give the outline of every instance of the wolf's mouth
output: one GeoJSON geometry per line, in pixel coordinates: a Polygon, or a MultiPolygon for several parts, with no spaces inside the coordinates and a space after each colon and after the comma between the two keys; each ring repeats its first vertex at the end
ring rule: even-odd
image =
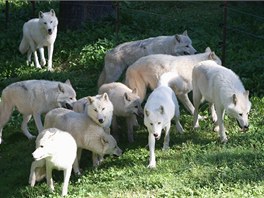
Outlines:
{"type": "Polygon", "coordinates": [[[238,120],[236,120],[238,124],[239,128],[240,126],[241,131],[246,132],[249,128],[249,126],[241,126],[238,120]]]}

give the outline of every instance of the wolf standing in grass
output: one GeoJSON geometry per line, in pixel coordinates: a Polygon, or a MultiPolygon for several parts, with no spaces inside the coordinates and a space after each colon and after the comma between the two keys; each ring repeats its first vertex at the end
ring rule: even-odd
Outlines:
{"type": "Polygon", "coordinates": [[[248,117],[251,106],[249,99],[249,91],[245,90],[243,85],[238,76],[231,70],[219,65],[213,61],[207,60],[209,61],[204,61],[194,67],[192,75],[194,80],[192,81],[193,87],[193,100],[195,109],[194,114],[194,128],[199,128],[198,117],[198,111],[199,105],[202,99],[203,98],[209,102],[211,107],[212,115],[214,121],[216,121],[216,126],[215,131],[219,131],[221,142],[225,143],[228,140],[225,132],[224,123],[224,114],[226,110],[227,114],[233,117],[237,120],[238,124],[243,130],[247,130],[249,126],[248,117]]]}
{"type": "Polygon", "coordinates": [[[27,52],[27,64],[30,64],[31,60],[31,56],[33,52],[34,56],[34,60],[36,68],[42,68],[40,67],[46,65],[46,61],[44,55],[44,46],[48,46],[48,69],[49,71],[53,70],[52,67],[52,59],[54,47],[54,43],[56,39],[57,35],[57,30],[58,20],[53,9],[51,9],[50,12],[46,12],[44,13],[40,11],[39,14],[39,18],[32,19],[25,23],[23,27],[23,37],[19,47],[19,51],[23,54],[27,52]],[[40,64],[39,62],[37,53],[36,49],[39,49],[40,57],[40,64]]]}

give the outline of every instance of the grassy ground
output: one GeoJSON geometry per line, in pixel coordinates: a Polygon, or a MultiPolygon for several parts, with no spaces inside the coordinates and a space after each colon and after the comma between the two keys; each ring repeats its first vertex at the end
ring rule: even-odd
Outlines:
{"type": "MultiPolygon", "coordinates": [[[[262,82],[264,72],[263,61],[263,38],[259,38],[264,32],[263,18],[245,14],[230,9],[233,9],[259,16],[263,15],[263,2],[233,2],[228,4],[228,22],[226,66],[234,70],[241,78],[246,88],[250,90],[252,109],[250,115],[250,130],[246,133],[241,133],[234,119],[226,117],[225,124],[228,132],[229,142],[224,145],[219,143],[218,135],[212,131],[213,126],[210,120],[201,121],[201,128],[197,133],[192,130],[192,117],[181,107],[181,121],[186,133],[182,135],[176,133],[174,124],[171,129],[171,134],[170,150],[162,152],[162,140],[156,143],[157,169],[153,170],[147,169],[149,155],[146,146],[148,133],[139,119],[141,125],[136,131],[134,144],[128,144],[124,126],[120,131],[123,135],[119,145],[125,153],[119,158],[107,157],[101,166],[96,169],[92,168],[90,152],[85,152],[81,160],[82,176],[78,177],[72,175],[69,187],[69,197],[241,197],[263,197],[264,191],[264,157],[263,153],[264,133],[263,122],[264,108],[264,89],[262,82]]],[[[219,2],[121,2],[121,22],[120,31],[117,40],[115,32],[115,21],[110,17],[98,23],[89,23],[77,30],[59,30],[54,53],[54,64],[55,72],[51,73],[45,70],[38,70],[25,64],[26,57],[19,53],[18,48],[22,34],[23,23],[31,17],[31,8],[29,3],[14,1],[10,3],[10,21],[7,28],[0,28],[0,90],[13,82],[29,79],[43,79],[64,81],[69,78],[77,93],[78,98],[89,95],[95,95],[97,91],[96,83],[102,68],[104,55],[107,50],[122,42],[161,35],[170,35],[188,30],[188,34],[192,38],[194,47],[202,53],[208,45],[221,57],[221,48],[219,44],[222,37],[222,31],[219,25],[223,19],[223,12],[219,2]]],[[[28,141],[20,131],[21,116],[15,112],[3,131],[4,143],[0,145],[0,197],[59,197],[61,192],[62,172],[54,171],[55,190],[53,194],[49,192],[45,181],[39,183],[33,188],[29,187],[28,182],[29,171],[32,160],[31,154],[35,148],[34,141],[28,141]]],[[[35,5],[37,10],[48,10],[53,7],[58,14],[59,10],[58,2],[39,2],[35,5]]],[[[4,12],[0,13],[0,26],[5,27],[4,12]]],[[[30,124],[30,130],[36,135],[36,128],[32,120],[30,124]]],[[[208,116],[206,103],[201,109],[203,115],[208,116]]],[[[4,9],[4,3],[0,1],[0,10],[4,9]]]]}

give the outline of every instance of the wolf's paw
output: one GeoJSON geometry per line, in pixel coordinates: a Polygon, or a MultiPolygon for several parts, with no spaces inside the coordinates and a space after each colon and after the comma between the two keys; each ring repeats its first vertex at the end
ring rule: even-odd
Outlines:
{"type": "Polygon", "coordinates": [[[36,136],[32,135],[27,135],[27,138],[30,140],[32,140],[36,138],[36,136]]]}
{"type": "Polygon", "coordinates": [[[45,66],[46,64],[46,60],[44,59],[43,58],[40,62],[41,66],[45,66]]]}
{"type": "Polygon", "coordinates": [[[146,167],[152,169],[156,168],[156,163],[151,163],[146,167]]]}
{"type": "Polygon", "coordinates": [[[223,143],[224,144],[228,142],[228,138],[227,137],[224,137],[220,138],[221,143],[223,143]]]}
{"type": "Polygon", "coordinates": [[[219,132],[219,126],[215,126],[214,128],[214,132],[219,132]]]}

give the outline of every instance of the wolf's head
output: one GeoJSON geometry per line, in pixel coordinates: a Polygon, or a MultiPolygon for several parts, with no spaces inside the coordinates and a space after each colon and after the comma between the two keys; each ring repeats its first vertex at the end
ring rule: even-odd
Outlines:
{"type": "Polygon", "coordinates": [[[36,140],[36,149],[32,154],[35,160],[40,160],[45,158],[50,157],[54,154],[54,146],[56,145],[54,141],[54,135],[56,134],[56,130],[43,130],[38,136],[36,140]]]}
{"type": "Polygon", "coordinates": [[[125,92],[123,98],[125,106],[125,109],[128,114],[136,114],[138,116],[143,116],[143,110],[141,106],[141,100],[139,96],[137,94],[137,90],[135,89],[131,91],[133,92],[125,92]]]}
{"type": "Polygon", "coordinates": [[[149,133],[154,135],[154,137],[158,140],[160,139],[162,130],[164,126],[164,119],[165,115],[164,108],[162,105],[159,107],[154,111],[149,111],[149,110],[145,108],[144,111],[144,124],[147,128],[149,133]]]}
{"type": "Polygon", "coordinates": [[[63,107],[68,109],[72,109],[72,105],[76,100],[76,93],[71,84],[69,80],[68,80],[64,83],[59,83],[58,86],[58,95],[57,99],[58,107],[63,107]]]}
{"type": "Polygon", "coordinates": [[[39,13],[39,22],[42,28],[44,28],[47,33],[47,34],[52,35],[55,30],[56,29],[58,24],[58,20],[56,16],[55,12],[52,8],[50,11],[51,12],[47,12],[43,13],[41,10],[39,13]]]}
{"type": "Polygon", "coordinates": [[[193,48],[191,39],[189,37],[187,33],[187,30],[183,32],[184,33],[180,35],[178,34],[175,35],[175,55],[191,55],[196,53],[197,51],[193,48]]]}
{"type": "Polygon", "coordinates": [[[112,135],[106,134],[102,134],[101,138],[101,142],[103,147],[103,154],[107,154],[112,155],[120,156],[122,155],[122,151],[118,146],[116,141],[112,135]]]}
{"type": "Polygon", "coordinates": [[[239,126],[243,131],[248,130],[249,126],[248,116],[251,108],[251,103],[249,100],[249,91],[244,91],[246,92],[233,94],[231,99],[231,103],[226,110],[227,114],[235,118],[236,119],[239,126]]]}
{"type": "Polygon", "coordinates": [[[107,93],[103,93],[105,94],[94,96],[88,96],[87,99],[87,106],[86,110],[89,117],[96,123],[100,126],[105,127],[110,127],[107,125],[110,125],[112,119],[113,111],[113,105],[109,98],[107,93]],[[107,122],[111,121],[110,122],[110,123],[107,122]]]}

